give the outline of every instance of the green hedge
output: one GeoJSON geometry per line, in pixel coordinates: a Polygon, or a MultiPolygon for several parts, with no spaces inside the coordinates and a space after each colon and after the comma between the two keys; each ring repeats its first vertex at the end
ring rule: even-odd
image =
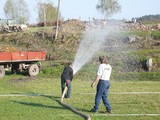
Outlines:
{"type": "Polygon", "coordinates": [[[159,77],[160,79],[160,72],[124,72],[126,73],[122,72],[124,73],[113,73],[112,75],[112,79],[118,81],[160,81],[159,77]]]}
{"type": "Polygon", "coordinates": [[[153,39],[158,40],[160,40],[160,31],[152,31],[151,35],[153,39]]]}

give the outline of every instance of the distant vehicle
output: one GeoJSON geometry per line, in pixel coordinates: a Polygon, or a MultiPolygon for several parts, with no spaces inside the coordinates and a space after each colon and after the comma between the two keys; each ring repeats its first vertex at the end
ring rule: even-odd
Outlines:
{"type": "Polygon", "coordinates": [[[46,52],[42,51],[20,51],[18,52],[0,52],[0,78],[3,78],[5,75],[5,68],[11,68],[12,73],[22,72],[23,71],[28,70],[28,74],[31,76],[35,76],[39,74],[41,65],[40,61],[45,61],[46,56],[46,52]]]}

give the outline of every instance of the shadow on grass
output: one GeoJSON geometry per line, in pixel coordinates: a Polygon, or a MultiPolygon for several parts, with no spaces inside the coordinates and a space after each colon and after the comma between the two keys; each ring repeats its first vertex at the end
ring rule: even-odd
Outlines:
{"type": "Polygon", "coordinates": [[[20,95],[25,96],[34,96],[37,97],[35,96],[44,97],[54,100],[57,99],[60,99],[60,97],[51,95],[43,94],[41,94],[30,92],[26,93],[9,93],[11,94],[17,96],[15,95],[19,95],[22,96],[20,95]]]}
{"type": "Polygon", "coordinates": [[[91,112],[90,108],[89,110],[87,109],[79,109],[79,111],[87,112],[90,113],[94,113],[92,112],[91,112]]]}
{"type": "Polygon", "coordinates": [[[14,101],[12,99],[12,102],[24,105],[35,107],[39,107],[46,108],[59,109],[65,109],[63,107],[51,106],[44,105],[39,103],[28,102],[14,101]]]}
{"type": "MultiPolygon", "coordinates": [[[[49,108],[56,109],[66,109],[64,107],[52,106],[45,105],[38,103],[29,102],[17,101],[11,100],[11,102],[12,102],[24,105],[35,107],[49,108]]],[[[13,93],[11,94],[18,95],[31,96],[35,96],[36,98],[36,96],[48,98],[57,102],[57,104],[58,102],[59,104],[58,99],[60,99],[60,97],[49,95],[41,94],[29,93],[25,94],[21,93],[13,93]]]]}
{"type": "Polygon", "coordinates": [[[73,107],[65,103],[63,105],[60,99],[62,97],[56,97],[48,95],[41,95],[41,96],[49,98],[53,100],[63,107],[64,109],[68,108],[66,109],[73,111],[72,112],[77,114],[78,113],[74,111],[76,110],[79,111],[86,112],[90,112],[90,110],[83,109],[79,109],[77,108],[69,109],[73,107]],[[74,110],[72,109],[76,109],[74,110]],[[64,105],[65,104],[67,105],[64,105]],[[70,107],[68,107],[68,106],[69,106],[70,107]]]}
{"type": "MultiPolygon", "coordinates": [[[[63,110],[67,108],[68,109],[75,113],[80,115],[83,117],[84,117],[84,115],[81,114],[84,114],[81,112],[90,112],[90,110],[83,109],[79,109],[79,111],[77,108],[73,108],[70,106],[64,103],[62,105],[62,102],[60,100],[61,97],[59,97],[51,95],[44,94],[30,93],[25,94],[21,93],[13,93],[11,94],[17,95],[32,96],[44,97],[51,100],[56,102],[60,105],[62,106],[50,106],[39,103],[27,102],[21,101],[17,101],[11,100],[11,102],[12,102],[28,106],[37,107],[47,108],[52,109],[59,109],[63,110]]],[[[85,116],[86,116],[88,117],[86,114],[85,116]]]]}

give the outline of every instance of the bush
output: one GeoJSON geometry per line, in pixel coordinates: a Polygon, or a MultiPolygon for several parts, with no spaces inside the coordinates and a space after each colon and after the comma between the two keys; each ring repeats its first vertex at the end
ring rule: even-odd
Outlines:
{"type": "Polygon", "coordinates": [[[112,75],[112,79],[118,81],[160,81],[159,77],[160,79],[160,73],[158,72],[124,72],[122,73],[113,73],[112,75]]]}
{"type": "Polygon", "coordinates": [[[153,31],[151,34],[152,38],[156,40],[160,40],[160,31],[153,31]]]}
{"type": "Polygon", "coordinates": [[[62,72],[64,67],[59,65],[60,66],[56,65],[52,67],[47,67],[42,69],[41,72],[41,76],[46,76],[53,77],[60,78],[62,72]]]}

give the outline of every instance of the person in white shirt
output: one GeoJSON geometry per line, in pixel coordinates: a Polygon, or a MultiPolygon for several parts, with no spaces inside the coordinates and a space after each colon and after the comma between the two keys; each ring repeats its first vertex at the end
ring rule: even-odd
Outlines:
{"type": "Polygon", "coordinates": [[[91,87],[94,87],[97,83],[97,89],[95,99],[95,105],[93,109],[91,109],[91,112],[93,112],[97,113],[99,108],[99,105],[102,98],[104,104],[106,108],[106,112],[108,113],[112,113],[111,105],[110,104],[108,98],[108,93],[110,86],[110,79],[112,68],[110,64],[109,65],[108,60],[106,56],[100,56],[99,58],[100,64],[98,69],[96,78],[91,85],[91,87]]]}

